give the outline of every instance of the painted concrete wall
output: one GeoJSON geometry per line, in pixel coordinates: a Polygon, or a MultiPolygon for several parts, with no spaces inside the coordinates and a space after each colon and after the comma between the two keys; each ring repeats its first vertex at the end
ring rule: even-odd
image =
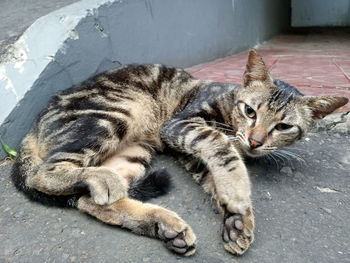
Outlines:
{"type": "Polygon", "coordinates": [[[295,27],[325,26],[350,26],[350,0],[292,0],[292,26],[295,27]]]}
{"type": "Polygon", "coordinates": [[[28,131],[35,117],[46,104],[52,95],[97,73],[128,63],[159,63],[181,67],[187,67],[229,55],[256,45],[287,28],[289,24],[289,16],[290,2],[277,0],[132,0],[125,1],[116,0],[86,0],[56,11],[38,20],[30,27],[13,47],[11,52],[0,66],[0,95],[2,102],[0,106],[0,135],[10,145],[17,147],[24,134],[28,131]]]}

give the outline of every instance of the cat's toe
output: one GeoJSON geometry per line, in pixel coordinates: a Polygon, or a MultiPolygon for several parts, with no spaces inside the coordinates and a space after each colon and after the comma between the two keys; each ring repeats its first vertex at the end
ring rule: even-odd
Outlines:
{"type": "Polygon", "coordinates": [[[224,248],[231,253],[237,255],[241,255],[248,249],[254,238],[254,218],[250,209],[243,217],[241,214],[228,214],[224,220],[222,232],[222,236],[224,244],[224,248]]]}
{"type": "Polygon", "coordinates": [[[191,244],[190,242],[189,244],[185,241],[185,237],[184,236],[186,232],[185,231],[180,233],[176,236],[176,237],[166,242],[166,246],[171,250],[179,254],[182,254],[186,256],[193,255],[191,254],[195,253],[195,244],[193,243],[191,244]]]}
{"type": "Polygon", "coordinates": [[[159,224],[158,227],[158,234],[159,238],[163,240],[165,243],[167,248],[174,252],[185,256],[189,256],[195,253],[196,249],[196,238],[192,230],[189,226],[185,227],[182,231],[178,232],[174,230],[170,227],[166,226],[163,224],[159,224]]]}

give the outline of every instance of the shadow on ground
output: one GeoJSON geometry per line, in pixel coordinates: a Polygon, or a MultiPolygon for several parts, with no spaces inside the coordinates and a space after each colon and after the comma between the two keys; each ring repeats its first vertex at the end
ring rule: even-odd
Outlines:
{"type": "Polygon", "coordinates": [[[176,211],[192,226],[198,237],[198,250],[195,256],[184,258],[175,255],[167,251],[161,242],[145,237],[137,236],[127,231],[103,224],[84,214],[72,209],[49,208],[26,200],[24,196],[16,191],[9,180],[11,163],[3,163],[0,168],[0,262],[7,262],[211,262],[270,262],[349,262],[350,254],[350,214],[349,197],[350,143],[349,136],[318,134],[305,138],[290,150],[305,159],[305,165],[297,161],[286,162],[279,161],[279,168],[275,163],[253,162],[248,164],[253,184],[253,199],[257,223],[256,240],[250,250],[243,257],[235,257],[225,252],[222,246],[219,233],[221,218],[211,201],[182,169],[176,160],[169,156],[158,156],[153,164],[153,168],[167,167],[173,176],[175,187],[169,195],[151,201],[176,211]]]}

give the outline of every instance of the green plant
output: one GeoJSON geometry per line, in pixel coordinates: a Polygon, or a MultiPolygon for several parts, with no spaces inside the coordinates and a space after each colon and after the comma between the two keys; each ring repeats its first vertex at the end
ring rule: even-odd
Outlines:
{"type": "Polygon", "coordinates": [[[10,158],[15,158],[17,155],[17,151],[16,151],[6,144],[4,142],[1,137],[0,139],[0,143],[3,149],[7,154],[10,158]]]}

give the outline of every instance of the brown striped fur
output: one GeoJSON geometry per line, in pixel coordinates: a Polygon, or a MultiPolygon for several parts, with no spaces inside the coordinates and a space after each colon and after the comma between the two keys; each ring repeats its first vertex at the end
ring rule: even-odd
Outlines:
{"type": "Polygon", "coordinates": [[[247,250],[254,238],[254,218],[250,196],[250,181],[243,161],[244,155],[257,156],[272,152],[279,147],[291,144],[302,136],[315,119],[321,118],[347,102],[345,98],[332,96],[318,98],[302,96],[296,89],[283,82],[273,80],[259,55],[254,51],[250,51],[243,86],[196,80],[183,70],[157,65],[130,65],[104,73],[62,92],[53,98],[45,110],[41,113],[29,134],[24,138],[14,174],[14,181],[23,191],[32,192],[39,195],[43,193],[51,197],[76,196],[75,207],[107,223],[128,228],[137,233],[159,238],[165,242],[168,248],[180,254],[190,255],[195,252],[196,238],[190,226],[175,213],[161,207],[134,200],[129,194],[133,184],[145,176],[146,169],[156,150],[160,151],[167,146],[192,157],[186,166],[193,174],[196,181],[202,185],[205,191],[213,195],[223,215],[224,225],[222,235],[225,249],[234,254],[242,254],[247,250]]]}

